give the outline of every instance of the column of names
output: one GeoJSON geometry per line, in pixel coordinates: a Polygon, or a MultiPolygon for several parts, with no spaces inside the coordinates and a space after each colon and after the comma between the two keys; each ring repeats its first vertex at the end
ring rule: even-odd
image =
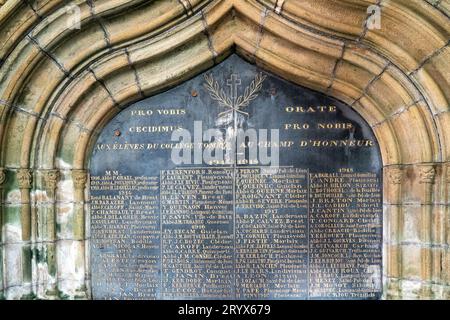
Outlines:
{"type": "Polygon", "coordinates": [[[331,297],[336,298],[374,298],[380,289],[381,272],[380,268],[381,262],[377,254],[381,241],[381,220],[381,197],[379,186],[379,178],[373,173],[338,172],[336,173],[311,173],[310,178],[310,291],[311,298],[331,297]]]}

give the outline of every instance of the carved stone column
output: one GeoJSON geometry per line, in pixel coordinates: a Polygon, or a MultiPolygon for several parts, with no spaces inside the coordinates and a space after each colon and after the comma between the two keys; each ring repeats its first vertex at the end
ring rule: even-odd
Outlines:
{"type": "Polygon", "coordinates": [[[427,299],[431,299],[433,295],[431,286],[432,276],[432,252],[431,248],[432,234],[432,199],[433,185],[435,181],[436,171],[434,165],[423,165],[419,167],[419,182],[423,187],[423,195],[421,219],[420,234],[420,238],[422,243],[421,254],[421,276],[422,280],[421,293],[420,291],[421,298],[427,299]]]}
{"type": "Polygon", "coordinates": [[[53,204],[51,209],[48,213],[46,227],[46,235],[48,236],[48,240],[52,240],[52,241],[56,240],[56,218],[55,214],[56,196],[56,191],[57,185],[60,179],[60,172],[57,170],[46,170],[44,173],[44,177],[46,192],[49,199],[53,204]]]}
{"type": "Polygon", "coordinates": [[[387,175],[387,179],[390,198],[391,203],[387,218],[388,220],[388,242],[389,240],[387,256],[388,261],[387,265],[388,285],[388,291],[387,293],[389,298],[401,298],[401,292],[402,264],[401,246],[402,222],[402,210],[401,206],[402,198],[402,185],[404,174],[402,168],[398,167],[388,168],[387,175]]]}
{"type": "MultiPolygon", "coordinates": [[[[22,233],[22,241],[27,242],[23,244],[22,249],[22,259],[23,273],[22,278],[23,284],[30,283],[31,285],[32,279],[32,268],[31,241],[32,225],[33,223],[31,213],[31,206],[30,191],[32,187],[32,170],[23,168],[18,170],[16,174],[17,183],[20,190],[21,196],[21,206],[20,217],[22,233]]],[[[31,286],[29,292],[31,298],[31,286]]]]}
{"type": "Polygon", "coordinates": [[[4,221],[3,216],[3,205],[4,199],[3,190],[3,186],[6,181],[6,173],[4,169],[0,167],[0,299],[3,299],[4,295],[3,293],[4,291],[4,287],[3,278],[4,274],[3,269],[3,249],[4,251],[3,242],[3,235],[2,233],[4,221]]]}
{"type": "Polygon", "coordinates": [[[77,267],[79,270],[83,269],[84,277],[83,282],[79,283],[79,287],[77,288],[75,298],[86,299],[88,295],[86,284],[86,263],[85,250],[86,246],[85,223],[85,191],[87,180],[87,170],[72,170],[72,176],[74,187],[74,196],[75,204],[74,209],[73,232],[74,240],[79,242],[79,252],[77,252],[77,267]]]}
{"type": "Polygon", "coordinates": [[[87,174],[86,170],[73,170],[72,175],[74,187],[74,194],[76,205],[75,205],[74,228],[74,238],[78,240],[84,240],[85,236],[85,232],[84,231],[85,227],[84,214],[84,193],[87,181],[87,174]]]}
{"type": "Polygon", "coordinates": [[[23,241],[31,241],[31,227],[32,223],[31,220],[30,197],[30,190],[32,187],[32,171],[29,169],[19,169],[17,172],[17,180],[21,195],[21,216],[22,238],[23,241]]]}
{"type": "MultiPolygon", "coordinates": [[[[43,175],[46,193],[49,203],[47,204],[43,215],[40,219],[42,226],[40,229],[40,239],[44,242],[41,247],[41,254],[47,265],[48,273],[53,279],[57,278],[56,244],[56,193],[57,185],[60,179],[60,171],[53,169],[51,170],[44,170],[43,175]]],[[[45,284],[44,288],[45,292],[43,293],[45,297],[57,297],[57,290],[56,281],[51,281],[53,282],[45,284]]],[[[41,282],[45,282],[43,280],[46,275],[45,274],[41,282]]]]}

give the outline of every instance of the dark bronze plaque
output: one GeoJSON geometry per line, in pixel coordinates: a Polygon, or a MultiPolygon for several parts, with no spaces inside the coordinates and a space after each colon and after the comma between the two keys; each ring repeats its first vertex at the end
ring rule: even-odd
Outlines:
{"type": "Polygon", "coordinates": [[[254,66],[234,55],[212,69],[172,89],[134,104],[117,115],[102,131],[94,148],[90,166],[90,204],[92,292],[95,299],[379,299],[381,295],[382,259],[382,222],[381,161],[378,145],[370,128],[365,121],[348,106],[321,94],[289,83],[254,66]],[[243,138],[232,140],[242,132],[246,132],[243,138]]]}

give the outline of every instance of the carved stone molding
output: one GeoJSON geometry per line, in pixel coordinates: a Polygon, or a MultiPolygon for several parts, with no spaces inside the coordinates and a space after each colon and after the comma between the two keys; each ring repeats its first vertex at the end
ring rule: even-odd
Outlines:
{"type": "Polygon", "coordinates": [[[87,171],[85,170],[73,170],[72,172],[72,176],[75,189],[81,190],[85,188],[86,187],[87,179],[87,171]]]}
{"type": "Polygon", "coordinates": [[[32,170],[28,169],[19,169],[17,172],[17,177],[18,185],[20,189],[31,189],[32,187],[32,170]]]}
{"type": "Polygon", "coordinates": [[[278,14],[280,14],[283,8],[283,3],[284,5],[285,0],[277,0],[275,7],[275,10],[274,11],[278,14]]]}
{"type": "Polygon", "coordinates": [[[179,1],[183,6],[185,10],[188,15],[192,15],[193,13],[193,8],[191,2],[188,0],[179,0],[179,1]]]}
{"type": "Polygon", "coordinates": [[[435,167],[432,165],[428,165],[424,166],[421,166],[419,169],[419,182],[422,184],[434,184],[435,181],[436,171],[435,167]]]}
{"type": "Polygon", "coordinates": [[[54,169],[52,170],[45,170],[44,173],[44,178],[45,184],[47,189],[51,190],[55,190],[59,181],[61,176],[59,170],[54,169]]]}
{"type": "Polygon", "coordinates": [[[388,182],[393,185],[397,185],[401,184],[404,176],[404,173],[402,169],[400,168],[392,168],[388,169],[388,182]]]}

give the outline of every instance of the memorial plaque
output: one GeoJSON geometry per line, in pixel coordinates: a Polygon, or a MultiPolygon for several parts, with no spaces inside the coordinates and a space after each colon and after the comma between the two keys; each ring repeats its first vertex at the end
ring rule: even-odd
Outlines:
{"type": "Polygon", "coordinates": [[[132,105],[121,112],[103,129],[94,147],[90,165],[90,210],[92,291],[94,299],[377,299],[381,298],[382,255],[382,166],[378,144],[368,124],[348,106],[324,95],[287,82],[233,55],[227,60],[181,85],[132,105]]]}

